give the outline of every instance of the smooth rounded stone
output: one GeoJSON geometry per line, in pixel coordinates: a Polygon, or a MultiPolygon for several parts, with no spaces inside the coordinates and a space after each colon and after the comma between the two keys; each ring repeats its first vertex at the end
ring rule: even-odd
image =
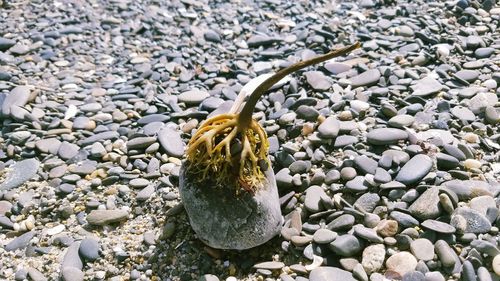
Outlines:
{"type": "Polygon", "coordinates": [[[415,117],[410,115],[404,114],[400,115],[397,115],[388,120],[388,125],[392,127],[398,128],[409,127],[414,123],[415,119],[415,117]]]}
{"type": "Polygon", "coordinates": [[[314,233],[313,237],[313,241],[318,244],[328,244],[335,240],[337,238],[338,234],[335,232],[328,229],[319,229],[314,233]]]}
{"type": "Polygon", "coordinates": [[[418,271],[411,271],[413,272],[409,272],[404,275],[403,274],[402,280],[405,281],[425,281],[425,276],[422,272],[418,271]]]}
{"type": "Polygon", "coordinates": [[[318,126],[318,135],[320,138],[331,139],[336,138],[339,132],[340,126],[340,124],[337,118],[333,116],[331,116],[327,118],[318,126]]]}
{"type": "Polygon", "coordinates": [[[418,199],[413,202],[408,209],[412,215],[418,218],[423,220],[428,219],[433,219],[438,217],[441,212],[439,194],[440,190],[439,187],[431,187],[418,197],[418,199]]]}
{"type": "Polygon", "coordinates": [[[353,228],[354,232],[354,236],[355,235],[358,237],[366,240],[373,243],[383,243],[383,238],[379,237],[377,234],[376,230],[371,228],[368,228],[362,225],[355,225],[353,228]]]}
{"type": "Polygon", "coordinates": [[[206,274],[202,276],[197,280],[200,281],[219,281],[219,278],[217,276],[210,274],[206,274]]]}
{"type": "Polygon", "coordinates": [[[340,62],[327,62],[324,64],[324,68],[331,73],[335,75],[338,74],[348,71],[353,67],[349,64],[344,63],[340,62]]]}
{"type": "Polygon", "coordinates": [[[63,269],[67,267],[72,267],[81,270],[83,267],[83,263],[79,255],[79,250],[80,242],[73,242],[67,249],[67,250],[62,261],[61,268],[63,269]]]}
{"type": "Polygon", "coordinates": [[[392,176],[386,170],[382,168],[377,168],[375,172],[374,179],[375,182],[380,183],[388,183],[392,180],[392,176]]]}
{"type": "Polygon", "coordinates": [[[58,153],[59,157],[64,160],[68,160],[71,159],[77,155],[79,150],[80,150],[80,146],[76,145],[65,141],[61,143],[60,147],[59,145],[58,153]]]}
{"type": "Polygon", "coordinates": [[[422,222],[421,226],[428,229],[439,233],[448,234],[452,234],[456,231],[455,227],[451,225],[444,222],[439,221],[430,219],[428,219],[423,222],[422,222]]]}
{"type": "Polygon", "coordinates": [[[57,138],[49,138],[45,139],[41,139],[35,142],[35,146],[40,152],[44,153],[57,154],[58,151],[61,144],[61,140],[60,142],[57,138]]]}
{"type": "Polygon", "coordinates": [[[350,167],[343,167],[340,172],[340,176],[343,180],[348,181],[353,179],[357,176],[357,172],[354,168],[350,167]]]}
{"type": "Polygon", "coordinates": [[[185,149],[185,145],[182,140],[179,132],[172,129],[168,127],[163,127],[158,133],[158,140],[165,151],[168,155],[179,158],[183,157],[184,151],[185,149]]]}
{"type": "MultiPolygon", "coordinates": [[[[486,267],[482,266],[477,269],[477,276],[479,281],[493,281],[492,275],[491,274],[486,267]]],[[[498,276],[498,273],[497,274],[498,276]]]]}
{"type": "Polygon", "coordinates": [[[468,82],[472,82],[476,80],[479,76],[480,73],[478,71],[474,70],[464,69],[465,70],[461,70],[455,73],[454,76],[460,78],[458,79],[464,80],[468,82]]]}
{"type": "Polygon", "coordinates": [[[494,272],[498,275],[500,275],[500,255],[496,255],[493,260],[492,263],[492,267],[494,272]]]}
{"type": "Polygon", "coordinates": [[[127,148],[128,150],[141,149],[145,148],[156,142],[156,137],[137,137],[127,141],[127,148]]]}
{"type": "Polygon", "coordinates": [[[370,158],[365,155],[363,155],[354,158],[354,162],[359,171],[363,174],[375,174],[376,170],[378,166],[378,162],[370,158]]]}
{"type": "Polygon", "coordinates": [[[299,160],[294,162],[289,166],[289,169],[292,175],[297,174],[302,174],[308,172],[311,168],[311,163],[312,162],[308,161],[299,160]]]}
{"type": "Polygon", "coordinates": [[[304,205],[307,210],[312,213],[316,213],[324,209],[321,203],[321,198],[327,196],[325,192],[321,186],[311,186],[306,190],[306,194],[305,198],[304,205]]]}
{"type": "Polygon", "coordinates": [[[254,265],[253,268],[258,269],[259,269],[278,270],[284,267],[286,265],[282,262],[270,261],[272,262],[265,262],[259,263],[254,265]]]}
{"type": "Polygon", "coordinates": [[[420,182],[431,170],[433,165],[433,161],[429,156],[422,154],[418,154],[413,157],[404,165],[396,176],[395,180],[402,183],[406,185],[411,185],[420,182]]]}
{"type": "Polygon", "coordinates": [[[453,267],[455,264],[455,254],[447,242],[443,240],[438,240],[435,244],[435,251],[443,266],[446,267],[453,267]]]}
{"type": "Polygon", "coordinates": [[[411,86],[413,92],[412,94],[416,96],[426,96],[437,93],[445,88],[444,87],[440,82],[439,82],[435,79],[429,76],[426,77],[416,82],[416,84],[411,86]]]}
{"type": "Polygon", "coordinates": [[[15,164],[10,167],[7,173],[6,178],[0,186],[0,190],[9,190],[18,187],[27,181],[33,178],[37,173],[40,163],[37,159],[27,159],[15,163],[15,164]]]}
{"type": "Polygon", "coordinates": [[[367,111],[370,107],[370,104],[366,102],[359,100],[352,100],[348,103],[350,103],[351,110],[352,109],[356,112],[363,112],[367,111]]]}
{"type": "Polygon", "coordinates": [[[145,135],[150,136],[154,136],[163,128],[164,124],[163,122],[152,122],[147,124],[143,127],[143,131],[145,135]]]}
{"type": "Polygon", "coordinates": [[[465,107],[459,106],[454,106],[450,111],[456,118],[470,122],[474,121],[476,118],[475,114],[469,109],[465,107]]]}
{"type": "Polygon", "coordinates": [[[363,267],[367,274],[370,274],[378,271],[382,268],[385,258],[386,250],[384,244],[375,244],[367,247],[363,250],[361,263],[363,267]]]}
{"type": "Polygon", "coordinates": [[[57,191],[61,193],[66,195],[72,193],[75,189],[75,185],[71,184],[64,183],[59,186],[58,185],[57,191]]]}
{"type": "Polygon", "coordinates": [[[380,71],[376,69],[370,69],[356,76],[349,78],[349,82],[353,89],[358,87],[365,86],[370,86],[378,83],[381,76],[380,71]]]}
{"type": "Polygon", "coordinates": [[[474,51],[474,55],[477,56],[475,57],[480,59],[483,58],[489,58],[495,51],[495,49],[490,47],[486,47],[482,48],[479,48],[474,51]]]}
{"type": "Polygon", "coordinates": [[[447,171],[455,168],[459,166],[459,160],[452,156],[447,154],[441,153],[437,153],[436,155],[437,165],[438,169],[447,171]]]}
{"type": "Polygon", "coordinates": [[[137,201],[145,201],[147,200],[154,194],[155,190],[155,189],[153,185],[149,185],[137,193],[136,198],[137,201]]]}
{"type": "Polygon", "coordinates": [[[20,268],[22,269],[17,270],[14,276],[14,280],[18,281],[22,281],[28,278],[28,272],[24,269],[20,268]]]}
{"type": "Polygon", "coordinates": [[[135,188],[143,188],[149,185],[150,183],[150,181],[146,179],[142,178],[136,178],[131,180],[130,179],[129,185],[130,187],[135,188]]]}
{"type": "Polygon", "coordinates": [[[296,110],[297,115],[298,117],[307,121],[316,121],[319,116],[319,111],[314,108],[314,107],[306,105],[300,105],[296,110]]]}
{"type": "Polygon", "coordinates": [[[490,242],[483,240],[478,240],[473,237],[473,241],[470,242],[471,247],[477,250],[482,253],[493,257],[500,254],[500,250],[497,246],[490,242]]]}
{"type": "Polygon", "coordinates": [[[404,251],[397,253],[389,257],[386,262],[386,266],[387,270],[397,273],[401,277],[405,275],[406,273],[414,271],[416,267],[418,262],[416,258],[410,253],[405,251],[404,251]]]}
{"type": "Polygon", "coordinates": [[[182,93],[178,95],[178,101],[182,103],[185,103],[189,105],[197,105],[210,96],[206,91],[198,90],[200,89],[193,89],[182,93]]]}
{"type": "Polygon", "coordinates": [[[34,237],[36,233],[34,231],[30,231],[25,233],[24,233],[19,236],[15,238],[5,245],[4,249],[7,251],[14,251],[18,249],[23,249],[27,247],[30,241],[34,237]]]}
{"type": "Polygon", "coordinates": [[[112,140],[116,139],[120,136],[118,132],[114,131],[106,131],[104,132],[98,133],[80,141],[79,140],[79,144],[83,147],[93,144],[93,143],[102,141],[107,140],[112,140]]]}
{"type": "Polygon", "coordinates": [[[340,173],[339,171],[334,169],[334,170],[329,170],[325,176],[324,183],[327,184],[331,184],[336,182],[341,178],[340,173]]]}
{"type": "Polygon", "coordinates": [[[485,233],[490,231],[491,227],[491,222],[483,215],[479,212],[475,210],[465,207],[458,207],[453,213],[451,217],[450,224],[457,229],[460,233],[485,233]]]}
{"type": "Polygon", "coordinates": [[[23,107],[26,105],[30,98],[31,92],[29,87],[27,86],[18,86],[16,87],[10,91],[10,93],[6,96],[1,105],[1,115],[8,116],[12,114],[11,110],[15,107],[23,107]]]}
{"type": "Polygon", "coordinates": [[[377,128],[379,129],[374,129],[370,131],[367,135],[367,140],[370,144],[375,145],[385,145],[394,144],[401,140],[406,140],[408,137],[408,133],[402,130],[394,128],[377,128]]]}
{"type": "Polygon", "coordinates": [[[2,51],[3,52],[8,50],[16,44],[16,40],[15,42],[14,40],[2,37],[0,37],[0,51],[2,51]]]}
{"type": "Polygon", "coordinates": [[[426,272],[425,275],[425,280],[428,281],[445,281],[445,279],[443,275],[439,272],[437,271],[434,271],[430,272],[426,272]]]}
{"type": "Polygon", "coordinates": [[[330,80],[320,71],[309,71],[304,73],[307,83],[315,90],[320,91],[324,91],[328,90],[331,86],[332,85],[330,80]]]}
{"type": "Polygon", "coordinates": [[[346,271],[338,268],[332,267],[321,266],[312,270],[309,275],[309,281],[357,281],[349,271],[346,271]]]}
{"type": "Polygon", "coordinates": [[[496,108],[492,106],[487,106],[485,109],[485,120],[488,124],[495,125],[499,123],[500,121],[500,115],[496,108]]]}
{"type": "Polygon", "coordinates": [[[83,281],[84,279],[84,273],[80,269],[73,267],[64,267],[61,272],[62,278],[65,281],[83,281]]]}
{"type": "Polygon", "coordinates": [[[364,193],[355,201],[354,206],[356,209],[367,212],[371,213],[373,211],[380,201],[380,197],[378,194],[374,193],[364,193]]]}
{"type": "Polygon", "coordinates": [[[416,239],[410,243],[410,249],[412,253],[418,260],[422,260],[426,261],[431,260],[434,258],[434,245],[429,240],[423,238],[417,239],[416,239]]]}
{"type": "Polygon", "coordinates": [[[91,262],[96,260],[99,259],[99,244],[97,240],[90,238],[86,238],[81,241],[79,248],[79,253],[82,258],[87,261],[91,261],[91,262]]]}
{"type": "Polygon", "coordinates": [[[356,176],[355,178],[347,182],[344,189],[347,191],[356,193],[358,192],[362,192],[368,190],[369,186],[368,187],[366,180],[365,182],[365,177],[361,176],[356,176]]]}
{"type": "Polygon", "coordinates": [[[344,147],[350,145],[354,145],[352,144],[358,143],[359,140],[358,137],[354,136],[346,135],[339,135],[335,140],[334,144],[334,148],[339,148],[344,147]]]}
{"type": "Polygon", "coordinates": [[[348,230],[352,227],[355,221],[355,217],[353,215],[349,214],[344,214],[336,218],[327,225],[327,229],[334,231],[348,230]]]}
{"type": "Polygon", "coordinates": [[[356,255],[362,250],[362,246],[361,242],[358,238],[351,234],[345,234],[340,236],[334,241],[329,244],[330,249],[338,255],[346,257],[351,257],[356,255]]]}
{"type": "Polygon", "coordinates": [[[375,229],[380,236],[385,237],[391,237],[397,234],[398,232],[398,222],[394,220],[390,220],[384,219],[379,222],[375,229]]]}
{"type": "Polygon", "coordinates": [[[497,208],[497,205],[494,198],[491,196],[480,196],[478,197],[472,198],[469,203],[470,208],[482,214],[482,215],[486,215],[487,213],[488,208],[497,208]]]}
{"type": "Polygon", "coordinates": [[[34,281],[44,281],[48,280],[41,272],[34,268],[30,267],[29,269],[28,267],[28,274],[31,280],[34,281]]]}
{"type": "Polygon", "coordinates": [[[419,221],[412,217],[411,215],[397,211],[392,211],[390,214],[390,218],[391,218],[397,221],[400,226],[405,228],[417,226],[419,225],[419,221]]]}
{"type": "Polygon", "coordinates": [[[253,195],[245,192],[237,196],[228,190],[237,190],[236,186],[226,187],[215,186],[211,183],[195,183],[190,179],[184,162],[181,168],[179,180],[179,191],[193,229],[201,240],[210,247],[221,249],[245,249],[252,248],[265,243],[278,234],[281,230],[283,221],[276,182],[272,169],[268,169],[265,174],[266,180],[265,186],[253,195]]]}
{"type": "Polygon", "coordinates": [[[465,154],[460,150],[457,146],[448,144],[444,144],[443,147],[445,152],[450,155],[454,157],[460,161],[464,161],[466,158],[465,154]]]}
{"type": "Polygon", "coordinates": [[[462,265],[461,274],[461,280],[468,281],[476,281],[477,279],[477,278],[473,264],[468,260],[465,260],[462,265]]]}
{"type": "Polygon", "coordinates": [[[11,212],[11,211],[13,204],[8,201],[2,200],[0,202],[0,216],[3,216],[7,214],[5,213],[11,212]]]}
{"type": "Polygon", "coordinates": [[[105,225],[109,224],[123,221],[128,219],[128,215],[129,215],[127,210],[114,209],[112,210],[93,210],[88,214],[86,218],[88,223],[92,225],[105,225]]]}

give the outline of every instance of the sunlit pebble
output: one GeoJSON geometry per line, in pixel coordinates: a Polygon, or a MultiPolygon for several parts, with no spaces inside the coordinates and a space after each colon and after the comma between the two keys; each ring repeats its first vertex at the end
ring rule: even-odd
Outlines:
{"type": "Polygon", "coordinates": [[[477,143],[479,142],[479,138],[476,134],[472,133],[468,133],[463,136],[463,139],[469,143],[477,143]]]}
{"type": "Polygon", "coordinates": [[[480,161],[473,159],[466,159],[463,164],[464,164],[464,167],[468,169],[479,169],[482,165],[480,161]]]}
{"type": "Polygon", "coordinates": [[[308,122],[304,124],[302,130],[302,135],[306,136],[312,133],[313,131],[314,133],[314,125],[315,124],[311,123],[308,122]]]}

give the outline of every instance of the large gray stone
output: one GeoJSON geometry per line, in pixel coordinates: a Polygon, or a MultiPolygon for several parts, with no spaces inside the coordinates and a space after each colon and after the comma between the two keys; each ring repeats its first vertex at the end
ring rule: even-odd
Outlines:
{"type": "Polygon", "coordinates": [[[0,186],[0,190],[9,190],[17,187],[29,180],[35,176],[38,170],[40,163],[37,159],[27,159],[18,162],[13,165],[7,175],[6,179],[0,186]]]}
{"type": "Polygon", "coordinates": [[[433,164],[432,160],[429,156],[422,154],[418,154],[409,160],[401,169],[395,179],[397,181],[402,183],[406,185],[410,185],[418,182],[422,179],[429,173],[432,168],[433,164]]]}
{"type": "Polygon", "coordinates": [[[332,267],[328,267],[324,266],[326,267],[318,267],[312,270],[309,276],[309,280],[312,281],[356,281],[356,280],[350,272],[338,268],[332,267]]]}
{"type": "Polygon", "coordinates": [[[7,116],[11,114],[11,108],[14,106],[23,107],[29,101],[31,93],[29,87],[25,86],[18,86],[13,89],[10,92],[6,97],[2,104],[1,112],[2,114],[7,116]]]}
{"type": "Polygon", "coordinates": [[[265,173],[267,181],[262,189],[253,194],[245,192],[235,195],[236,187],[229,186],[217,186],[208,180],[204,182],[197,182],[189,172],[185,161],[181,168],[179,182],[179,191],[185,208],[189,217],[192,228],[197,234],[198,238],[211,247],[222,249],[235,249],[240,250],[252,248],[267,242],[281,231],[283,220],[280,207],[277,187],[272,168],[265,173]]]}

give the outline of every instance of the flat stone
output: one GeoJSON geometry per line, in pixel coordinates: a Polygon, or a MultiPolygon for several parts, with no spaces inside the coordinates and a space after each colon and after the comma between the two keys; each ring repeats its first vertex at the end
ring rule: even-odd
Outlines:
{"type": "Polygon", "coordinates": [[[432,169],[433,163],[432,159],[428,156],[423,154],[418,154],[412,158],[404,165],[396,176],[395,180],[402,183],[406,185],[411,185],[417,183],[425,177],[430,171],[432,169]]]}
{"type": "Polygon", "coordinates": [[[363,86],[370,86],[378,83],[379,80],[381,76],[380,71],[376,69],[371,69],[349,79],[350,85],[351,83],[352,88],[355,88],[363,86]]]}
{"type": "Polygon", "coordinates": [[[373,212],[373,211],[380,201],[380,197],[378,194],[374,193],[365,193],[358,197],[354,204],[355,208],[360,209],[370,213],[373,212]]]}
{"type": "Polygon", "coordinates": [[[28,274],[31,280],[34,281],[44,281],[48,280],[41,272],[34,268],[30,267],[28,269],[28,274]]]}
{"type": "Polygon", "coordinates": [[[86,238],[81,241],[79,248],[79,253],[82,258],[87,261],[91,261],[91,262],[96,260],[100,258],[99,251],[99,245],[98,241],[92,238],[86,238]]]}
{"type": "Polygon", "coordinates": [[[62,279],[65,281],[83,281],[84,279],[84,274],[82,270],[74,267],[64,267],[61,272],[62,276],[62,279]]]}
{"type": "Polygon", "coordinates": [[[469,205],[471,209],[476,211],[482,214],[482,215],[486,215],[487,213],[488,208],[497,208],[497,205],[494,198],[491,196],[486,196],[488,195],[484,196],[481,196],[473,198],[470,200],[469,205]]]}
{"type": "Polygon", "coordinates": [[[119,136],[118,132],[114,131],[107,131],[99,133],[98,133],[80,141],[79,143],[82,147],[98,142],[106,140],[113,140],[118,138],[119,136]]]}
{"type": "Polygon", "coordinates": [[[178,101],[190,105],[197,105],[210,96],[206,91],[204,91],[197,89],[193,89],[182,93],[178,96],[178,101]]]}
{"type": "Polygon", "coordinates": [[[456,229],[451,225],[444,222],[439,221],[430,219],[428,219],[423,222],[422,222],[421,226],[427,229],[429,229],[436,232],[446,234],[451,234],[455,233],[456,229]]]}
{"type": "Polygon", "coordinates": [[[37,173],[40,163],[37,159],[27,159],[15,163],[15,164],[10,167],[10,170],[7,174],[5,181],[0,185],[0,190],[9,190],[17,187],[21,185],[27,181],[33,178],[37,173]]]}
{"type": "Polygon", "coordinates": [[[320,138],[331,139],[336,138],[338,135],[340,127],[340,124],[337,118],[333,116],[331,116],[327,118],[318,126],[318,135],[320,138]]]}
{"type": "Polygon", "coordinates": [[[378,272],[382,268],[385,258],[386,250],[384,244],[375,244],[367,247],[363,250],[361,263],[363,267],[367,274],[370,274],[374,272],[378,272]]]}
{"type": "Polygon", "coordinates": [[[64,141],[61,144],[59,147],[58,152],[59,157],[64,160],[68,160],[71,159],[77,155],[80,148],[78,145],[64,141]]]}
{"type": "Polygon", "coordinates": [[[400,275],[401,277],[407,273],[410,272],[414,271],[417,265],[417,260],[412,254],[408,252],[403,251],[398,253],[397,253],[389,257],[386,262],[386,269],[392,271],[400,275]]]}
{"type": "Polygon", "coordinates": [[[329,79],[320,71],[309,71],[304,73],[305,74],[307,83],[315,90],[320,91],[324,91],[328,90],[331,86],[332,85],[329,79]]]}
{"type": "Polygon", "coordinates": [[[183,157],[185,148],[185,145],[182,140],[179,132],[168,127],[164,127],[159,131],[158,135],[158,139],[162,147],[168,155],[179,158],[183,157]]]}
{"type": "Polygon", "coordinates": [[[478,77],[480,73],[479,72],[475,70],[471,70],[465,69],[466,70],[461,70],[455,73],[454,76],[458,77],[459,79],[464,80],[468,82],[472,82],[476,80],[478,77]]]}
{"type": "Polygon", "coordinates": [[[92,225],[105,225],[109,224],[126,220],[128,217],[128,211],[124,210],[115,209],[113,210],[92,210],[88,216],[87,214],[87,222],[92,225]]]}
{"type": "Polygon", "coordinates": [[[463,120],[471,122],[475,120],[476,118],[475,114],[469,109],[465,107],[461,106],[456,106],[451,109],[451,113],[457,118],[461,120],[463,120]]]}
{"type": "Polygon", "coordinates": [[[337,238],[338,234],[335,232],[328,229],[319,229],[314,233],[313,237],[313,241],[318,244],[328,244],[335,240],[337,238]]]}
{"type": "Polygon", "coordinates": [[[272,262],[265,262],[259,263],[254,265],[253,268],[258,269],[259,269],[278,270],[284,267],[286,265],[282,262],[270,261],[272,262]]]}
{"type": "Polygon", "coordinates": [[[454,266],[456,262],[455,259],[456,254],[454,252],[445,240],[438,240],[435,244],[435,251],[437,255],[443,266],[448,268],[454,266]]]}
{"type": "Polygon", "coordinates": [[[332,267],[321,266],[312,270],[309,275],[309,281],[357,281],[350,272],[338,268],[332,267]]]}
{"type": "Polygon", "coordinates": [[[304,204],[305,208],[312,213],[316,213],[322,210],[323,208],[322,204],[321,203],[321,197],[327,195],[321,186],[311,186],[306,190],[306,194],[304,204]]]}
{"type": "Polygon", "coordinates": [[[394,128],[377,128],[379,129],[374,129],[370,131],[367,135],[367,140],[370,144],[377,145],[383,145],[394,144],[401,140],[406,140],[408,137],[408,133],[402,130],[394,128]]]}
{"type": "Polygon", "coordinates": [[[336,231],[349,230],[353,225],[355,221],[355,217],[349,214],[344,214],[340,216],[331,221],[327,226],[327,229],[334,231],[336,231]]]}
{"type": "Polygon", "coordinates": [[[365,155],[363,155],[354,158],[354,162],[359,171],[363,174],[375,174],[376,170],[378,166],[378,162],[370,158],[365,155]]]}
{"type": "Polygon", "coordinates": [[[490,231],[491,227],[491,222],[487,218],[477,211],[469,208],[464,207],[456,208],[452,215],[450,223],[453,226],[459,231],[465,233],[486,233],[490,231]]]}
{"type": "Polygon", "coordinates": [[[34,237],[36,233],[33,231],[29,231],[15,238],[8,243],[4,248],[7,251],[14,251],[18,249],[23,249],[28,246],[28,245],[30,241],[34,237]]]}
{"type": "Polygon", "coordinates": [[[328,62],[324,64],[324,68],[331,73],[335,75],[338,74],[345,72],[351,69],[352,67],[351,65],[339,62],[328,62]]]}
{"type": "Polygon", "coordinates": [[[350,257],[355,256],[362,250],[362,246],[361,242],[358,238],[353,235],[349,234],[346,234],[339,236],[336,240],[329,244],[330,249],[335,253],[338,255],[346,257],[350,257]]]}
{"type": "Polygon", "coordinates": [[[426,96],[437,93],[438,92],[444,89],[444,86],[435,79],[431,77],[428,76],[418,81],[417,82],[416,84],[411,86],[411,87],[413,91],[413,95],[418,96],[426,96]]]}
{"type": "Polygon", "coordinates": [[[1,106],[1,112],[2,114],[7,116],[11,114],[11,109],[14,107],[24,107],[30,98],[31,92],[29,87],[25,86],[18,86],[13,89],[10,92],[6,97],[1,106]]]}
{"type": "Polygon", "coordinates": [[[389,126],[397,128],[409,127],[414,123],[415,119],[415,117],[407,114],[403,114],[401,115],[397,115],[388,120],[388,124],[389,126]]]}
{"type": "Polygon", "coordinates": [[[419,260],[421,260],[428,261],[433,259],[434,257],[434,245],[427,239],[419,238],[421,239],[415,239],[415,240],[411,242],[410,247],[411,251],[415,257],[419,260]]]}
{"type": "Polygon", "coordinates": [[[61,266],[61,268],[72,267],[77,269],[82,270],[83,266],[83,262],[80,258],[79,253],[80,242],[74,242],[68,247],[63,259],[61,266]]]}
{"type": "Polygon", "coordinates": [[[143,149],[149,146],[157,141],[156,137],[137,137],[127,141],[127,149],[131,150],[134,149],[143,149]]]}
{"type": "Polygon", "coordinates": [[[349,181],[345,184],[345,190],[351,192],[357,193],[358,192],[362,192],[368,190],[369,187],[363,176],[356,176],[355,178],[349,181]]]}
{"type": "Polygon", "coordinates": [[[4,52],[5,51],[6,51],[16,44],[17,43],[13,40],[2,37],[0,37],[0,51],[4,52]]]}
{"type": "Polygon", "coordinates": [[[413,202],[408,209],[412,215],[420,219],[433,219],[438,217],[441,212],[439,200],[439,187],[433,187],[428,189],[422,194],[418,198],[418,199],[413,202]]]}
{"type": "Polygon", "coordinates": [[[61,144],[61,140],[60,142],[57,138],[49,138],[45,139],[41,139],[35,142],[35,146],[40,152],[44,153],[57,154],[58,151],[61,144]]]}

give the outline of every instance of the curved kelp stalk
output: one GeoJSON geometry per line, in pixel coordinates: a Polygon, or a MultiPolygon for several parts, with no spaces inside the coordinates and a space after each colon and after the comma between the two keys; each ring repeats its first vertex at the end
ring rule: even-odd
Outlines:
{"type": "Polygon", "coordinates": [[[243,190],[253,194],[264,186],[265,177],[264,173],[270,165],[268,158],[269,141],[263,127],[251,117],[258,101],[271,87],[290,74],[306,67],[317,64],[336,57],[344,55],[361,46],[358,42],[350,46],[342,48],[314,58],[296,63],[279,71],[265,80],[249,95],[248,100],[241,109],[242,102],[246,97],[245,93],[239,95],[229,113],[217,115],[203,122],[197,132],[192,136],[187,149],[187,169],[191,177],[200,182],[210,178],[219,186],[240,186],[235,192],[238,193],[243,190]]]}

